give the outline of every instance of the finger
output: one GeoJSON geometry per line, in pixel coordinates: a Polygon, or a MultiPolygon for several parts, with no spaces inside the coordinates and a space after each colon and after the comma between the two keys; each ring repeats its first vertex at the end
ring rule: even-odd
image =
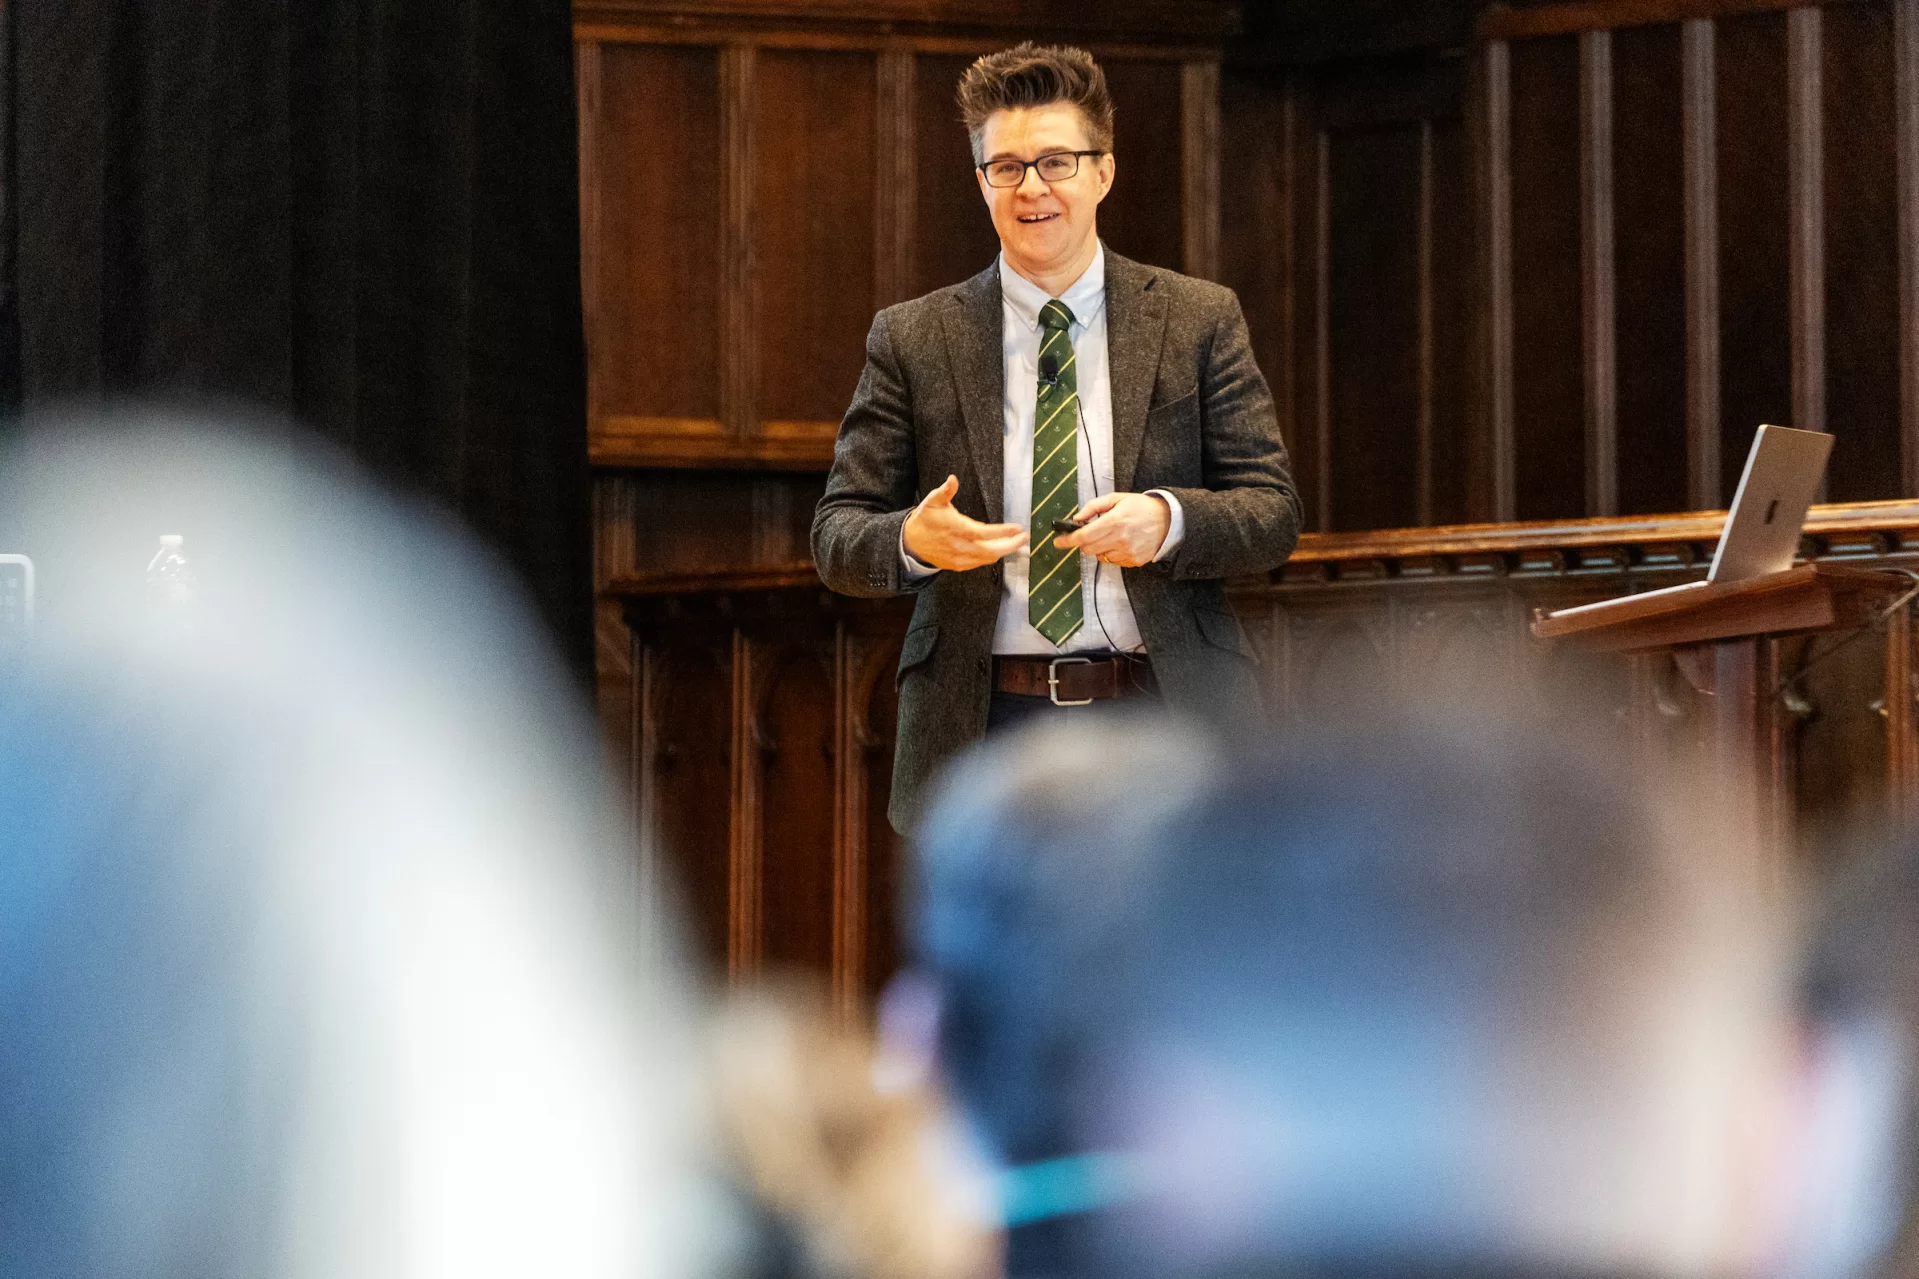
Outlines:
{"type": "Polygon", "coordinates": [[[928,493],[920,504],[922,509],[933,507],[950,507],[957,490],[957,476],[949,474],[946,480],[937,488],[928,493]]]}
{"type": "Polygon", "coordinates": [[[1108,493],[1094,498],[1080,507],[1077,514],[1080,518],[1087,519],[1103,514],[1115,507],[1125,498],[1131,495],[1119,493],[1108,493]]]}
{"type": "Polygon", "coordinates": [[[1016,552],[1026,543],[1025,533],[1017,533],[1011,536],[991,539],[976,543],[977,549],[991,558],[986,562],[996,561],[1016,552]]]}

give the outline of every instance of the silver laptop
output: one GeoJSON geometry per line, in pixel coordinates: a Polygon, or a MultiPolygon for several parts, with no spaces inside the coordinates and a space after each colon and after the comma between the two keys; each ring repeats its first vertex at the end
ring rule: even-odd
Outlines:
{"type": "MultiPolygon", "coordinates": [[[[1706,579],[1627,596],[1634,600],[1698,589],[1708,584],[1738,582],[1791,568],[1808,509],[1817,493],[1833,442],[1832,435],[1762,424],[1757,431],[1706,579]]],[[[1618,601],[1611,600],[1555,611],[1555,616],[1605,608],[1618,601]]]]}
{"type": "Polygon", "coordinates": [[[1832,435],[1763,424],[1758,429],[1706,580],[1714,583],[1739,581],[1791,568],[1808,509],[1818,490],[1833,443],[1832,435]]]}

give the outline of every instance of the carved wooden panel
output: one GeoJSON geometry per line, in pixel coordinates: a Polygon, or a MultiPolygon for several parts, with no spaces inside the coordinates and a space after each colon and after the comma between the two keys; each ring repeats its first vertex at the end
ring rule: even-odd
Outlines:
{"type": "Polygon", "coordinates": [[[864,339],[875,308],[877,62],[866,53],[766,49],[758,55],[753,96],[753,275],[757,284],[756,313],[759,431],[771,435],[823,432],[829,445],[864,363],[864,339]]]}
{"type": "MultiPolygon", "coordinates": [[[[655,855],[671,869],[708,955],[737,975],[783,965],[826,974],[842,1011],[857,1016],[899,963],[903,847],[885,822],[896,709],[893,674],[911,600],[851,600],[822,591],[804,565],[776,572],[634,575],[607,581],[605,599],[624,603],[641,689],[628,711],[606,699],[610,738],[630,743],[634,787],[655,855]]],[[[1527,628],[1533,612],[1683,581],[1704,571],[1718,522],[1677,517],[1309,537],[1275,580],[1235,582],[1232,596],[1256,648],[1269,710],[1276,716],[1346,717],[1356,708],[1407,705],[1440,689],[1489,703],[1553,708],[1636,758],[1652,777],[1722,730],[1728,701],[1701,695],[1667,657],[1618,657],[1534,641],[1527,628]]],[[[1919,787],[1914,641],[1908,612],[1840,646],[1841,635],[1763,644],[1756,679],[1779,692],[1760,712],[1778,745],[1768,762],[1790,800],[1773,820],[1811,849],[1823,833],[1911,809],[1919,787]]],[[[1818,508],[1809,524],[1807,551],[1823,560],[1866,566],[1919,566],[1919,503],[1818,508]]]]}
{"type": "Polygon", "coordinates": [[[698,46],[589,46],[582,59],[583,170],[591,177],[582,190],[589,222],[587,271],[590,398],[595,419],[621,422],[623,430],[720,430],[719,374],[722,200],[718,52],[698,46]]]}

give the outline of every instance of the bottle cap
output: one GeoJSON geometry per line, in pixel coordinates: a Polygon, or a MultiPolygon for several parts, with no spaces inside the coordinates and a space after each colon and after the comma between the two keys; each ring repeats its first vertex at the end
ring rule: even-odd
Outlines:
{"type": "Polygon", "coordinates": [[[183,545],[183,535],[172,534],[170,535],[161,535],[159,540],[162,546],[168,548],[177,548],[183,545]]]}

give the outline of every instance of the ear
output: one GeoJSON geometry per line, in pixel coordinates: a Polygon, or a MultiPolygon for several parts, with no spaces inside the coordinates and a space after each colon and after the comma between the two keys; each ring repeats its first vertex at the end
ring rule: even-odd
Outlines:
{"type": "Polygon", "coordinates": [[[990,210],[993,203],[993,189],[987,184],[984,173],[979,167],[975,166],[973,172],[981,194],[984,201],[990,210]]]}
{"type": "Polygon", "coordinates": [[[1097,158],[1098,201],[1102,201],[1110,191],[1114,181],[1116,166],[1115,157],[1109,152],[1097,158]]]}

